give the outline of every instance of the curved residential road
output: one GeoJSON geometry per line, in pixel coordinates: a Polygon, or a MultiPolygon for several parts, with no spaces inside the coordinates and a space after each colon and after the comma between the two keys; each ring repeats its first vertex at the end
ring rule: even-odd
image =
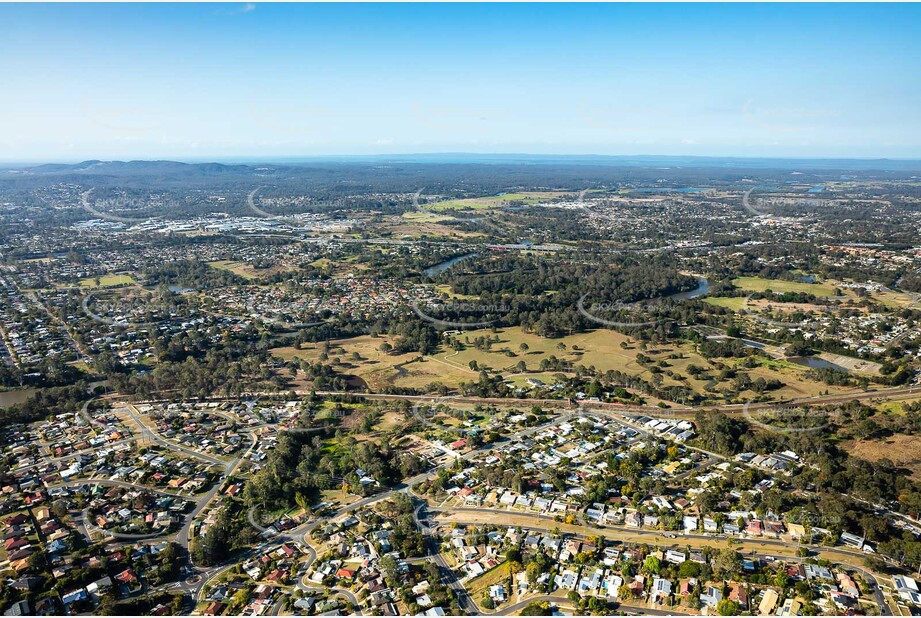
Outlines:
{"type": "Polygon", "coordinates": [[[89,515],[89,508],[82,510],[80,517],[80,522],[88,534],[92,529],[98,532],[104,537],[110,537],[114,540],[132,541],[151,540],[166,536],[170,536],[169,533],[158,533],[158,532],[143,534],[121,533],[100,528],[91,522],[89,515]]]}
{"type": "MultiPolygon", "coordinates": [[[[192,503],[197,499],[191,496],[127,482],[108,479],[82,479],[52,484],[47,488],[70,487],[78,487],[86,485],[99,485],[123,488],[133,490],[140,490],[181,499],[192,503]]],[[[168,531],[144,534],[119,533],[102,529],[92,523],[88,515],[88,509],[84,509],[77,518],[84,529],[87,539],[91,539],[90,530],[96,530],[105,537],[110,537],[115,540],[151,540],[161,538],[168,538],[176,535],[179,542],[178,535],[182,532],[168,531]]],[[[189,526],[193,518],[194,511],[186,516],[186,522],[183,527],[189,526]]]]}
{"type": "MultiPolygon", "coordinates": [[[[657,408],[596,402],[583,402],[583,410],[573,411],[568,401],[541,399],[518,399],[463,397],[450,397],[458,403],[484,403],[507,406],[535,404],[570,407],[547,423],[520,431],[508,437],[501,443],[491,444],[460,456],[465,461],[506,444],[518,438],[538,432],[568,416],[591,412],[610,417],[620,423],[641,430],[645,429],[629,423],[618,415],[639,413],[651,416],[672,416],[676,413],[690,413],[702,410],[741,410],[744,404],[732,404],[694,408],[675,408],[665,412],[657,408]]],[[[308,536],[319,524],[389,497],[436,475],[441,467],[436,467],[384,492],[354,502],[339,509],[323,519],[304,524],[274,539],[275,549],[285,542],[296,541],[311,552],[310,565],[316,559],[315,550],[309,546],[308,536]]],[[[916,386],[798,399],[789,402],[805,405],[814,405],[859,399],[897,397],[921,390],[916,386]]],[[[242,559],[259,552],[272,550],[264,545],[236,557],[232,563],[198,572],[202,577],[200,582],[182,586],[201,597],[206,584],[217,575],[238,563],[242,559]]],[[[423,402],[433,400],[432,395],[392,395],[327,391],[315,394],[325,396],[346,394],[367,399],[416,401],[423,402]]],[[[885,615],[889,610],[873,574],[848,562],[841,562],[848,568],[863,574],[874,589],[874,597],[885,615]]],[[[846,558],[865,557],[861,553],[835,548],[815,547],[816,551],[839,554],[846,558]]],[[[789,548],[789,543],[767,539],[761,539],[753,542],[789,548]]],[[[202,503],[182,532],[187,532],[194,518],[205,507],[202,503]]],[[[762,404],[753,404],[749,409],[759,406],[768,407],[777,406],[780,402],[767,402],[762,404]]],[[[631,534],[660,535],[652,531],[630,530],[631,534]]],[[[695,448],[715,459],[726,459],[721,455],[695,448]]],[[[354,595],[349,591],[339,589],[344,597],[353,602],[354,595]]],[[[431,508],[430,510],[463,511],[462,506],[444,509],[431,508]]],[[[512,515],[539,517],[538,513],[516,513],[512,515]]],[[[226,465],[228,469],[233,469],[242,457],[226,465]]],[[[217,484],[210,494],[213,499],[221,484],[217,484]]],[[[302,579],[297,585],[313,588],[302,579]]],[[[604,534],[603,529],[592,529],[593,534],[604,534]]],[[[653,613],[652,609],[636,608],[644,613],[653,613]]],[[[215,400],[237,400],[240,398],[211,398],[215,400]]],[[[470,599],[465,590],[457,596],[470,599]]],[[[472,511],[489,512],[489,509],[468,509],[472,511]]],[[[712,540],[710,536],[696,535],[697,537],[712,540]]],[[[477,607],[471,599],[467,607],[477,607]]],[[[175,444],[167,443],[166,447],[175,448],[175,444]]],[[[504,511],[492,510],[497,513],[510,514],[504,511]]],[[[187,548],[188,537],[187,533],[184,540],[187,548]]]]}
{"type": "Polygon", "coordinates": [[[218,495],[226,482],[234,473],[239,465],[251,452],[258,442],[255,434],[249,433],[251,440],[250,446],[231,461],[224,464],[224,470],[220,477],[216,479],[213,486],[205,495],[200,498],[198,503],[189,516],[185,524],[177,534],[176,542],[187,550],[188,562],[191,571],[194,571],[194,565],[192,561],[190,545],[193,527],[196,519],[214,500],[218,495]]]}
{"type": "MultiPolygon", "coordinates": [[[[874,574],[863,567],[852,563],[847,558],[865,558],[865,554],[840,548],[791,543],[775,539],[752,538],[741,541],[760,545],[774,546],[784,548],[805,548],[820,554],[846,557],[838,560],[831,559],[835,564],[860,573],[867,581],[882,615],[891,615],[891,611],[883,595],[877,578],[874,574]]],[[[713,536],[702,534],[678,534],[675,539],[666,538],[663,532],[609,525],[603,528],[596,527],[583,523],[568,526],[584,530],[568,533],[578,538],[596,536],[617,538],[618,533],[622,535],[659,537],[662,541],[658,545],[680,545],[682,539],[692,539],[704,541],[717,541],[735,538],[724,535],[713,536]]],[[[548,534],[553,532],[552,528],[541,527],[539,523],[548,523],[552,521],[542,514],[471,507],[430,507],[429,511],[443,513],[447,512],[500,514],[516,517],[534,518],[539,520],[537,526],[519,526],[527,529],[548,534]]],[[[808,558],[795,556],[782,556],[782,560],[794,562],[805,562],[808,558]]],[[[754,550],[739,553],[766,559],[768,554],[754,550]]],[[[470,518],[466,525],[481,525],[485,523],[474,518],[470,518]]],[[[464,524],[463,517],[453,517],[452,521],[464,524]]]]}
{"type": "MultiPolygon", "coordinates": [[[[414,476],[386,491],[350,503],[323,517],[303,524],[275,537],[270,545],[265,545],[246,551],[224,564],[196,573],[201,576],[201,580],[193,584],[184,583],[183,588],[202,601],[206,586],[215,578],[241,561],[259,553],[276,549],[286,542],[296,542],[309,553],[308,568],[316,559],[316,552],[309,542],[309,536],[318,526],[369,505],[389,498],[398,493],[405,492],[412,486],[434,477],[442,466],[438,466],[428,471],[414,476]]],[[[538,432],[560,421],[556,418],[547,423],[519,431],[511,436],[511,440],[538,432]]],[[[461,459],[468,460],[494,449],[496,445],[487,446],[462,455],[461,459]]],[[[351,592],[343,589],[334,589],[357,606],[357,600],[351,592]]],[[[298,587],[304,590],[317,588],[305,582],[306,575],[298,583],[298,587]]]]}
{"type": "Polygon", "coordinates": [[[175,443],[162,437],[154,430],[143,423],[136,408],[131,404],[126,404],[123,409],[127,410],[129,415],[137,426],[141,437],[169,449],[180,452],[189,456],[219,467],[227,467],[231,465],[230,463],[213,457],[200,452],[175,443]]]}

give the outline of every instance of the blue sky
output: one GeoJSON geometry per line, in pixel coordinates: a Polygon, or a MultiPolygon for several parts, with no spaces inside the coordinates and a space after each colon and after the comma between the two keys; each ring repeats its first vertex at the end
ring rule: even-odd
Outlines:
{"type": "Polygon", "coordinates": [[[334,4],[118,4],[0,5],[0,159],[21,161],[167,157],[181,159],[443,152],[874,157],[921,157],[921,6],[905,4],[568,4],[334,4]]]}

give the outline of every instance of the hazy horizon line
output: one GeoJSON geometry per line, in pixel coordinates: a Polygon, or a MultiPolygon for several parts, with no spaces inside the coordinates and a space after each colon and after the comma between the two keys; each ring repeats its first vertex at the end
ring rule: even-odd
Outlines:
{"type": "Polygon", "coordinates": [[[876,156],[780,155],[737,155],[733,154],[717,155],[669,154],[613,154],[591,153],[503,152],[499,153],[467,151],[435,151],[428,152],[361,154],[265,155],[226,155],[178,157],[152,155],[140,157],[103,157],[85,156],[69,158],[50,157],[21,159],[0,157],[0,163],[6,166],[71,165],[92,161],[107,163],[124,162],[169,162],[193,164],[208,163],[274,163],[334,160],[399,160],[433,158],[447,159],[451,158],[464,159],[509,159],[522,158],[560,160],[596,159],[601,160],[624,160],[639,159],[662,160],[728,160],[751,161],[794,161],[799,162],[830,161],[871,162],[877,161],[910,162],[921,162],[921,157],[876,156]]]}

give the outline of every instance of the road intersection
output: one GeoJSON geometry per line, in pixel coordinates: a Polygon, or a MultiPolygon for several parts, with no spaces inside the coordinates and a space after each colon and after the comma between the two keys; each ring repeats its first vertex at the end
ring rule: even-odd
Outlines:
{"type": "MultiPolygon", "coordinates": [[[[549,532],[545,525],[549,519],[547,515],[487,508],[430,505],[427,500],[412,491],[412,487],[435,477],[447,462],[406,480],[401,484],[343,506],[324,517],[310,520],[256,547],[238,554],[228,563],[201,569],[192,563],[190,545],[196,521],[216,499],[226,483],[257,444],[258,438],[252,427],[243,430],[250,439],[249,447],[228,462],[186,447],[165,438],[144,422],[135,404],[126,404],[119,409],[124,409],[137,427],[137,435],[123,441],[148,441],[182,454],[221,468],[221,474],[208,492],[197,498],[195,506],[178,532],[140,539],[146,542],[172,539],[182,547],[187,558],[184,581],[172,584],[170,588],[190,593],[193,599],[203,600],[206,587],[223,573],[247,558],[277,549],[286,543],[296,543],[306,555],[296,587],[302,591],[328,590],[343,598],[355,608],[359,607],[358,599],[352,591],[342,588],[329,589],[312,583],[307,577],[307,572],[318,556],[310,541],[311,533],[321,525],[405,491],[415,500],[414,520],[426,539],[427,554],[437,565],[443,581],[456,595],[461,608],[468,614],[485,613],[470,596],[439,550],[433,518],[462,524],[493,523],[502,515],[525,522],[522,526],[530,530],[549,532]]],[[[553,405],[551,420],[516,432],[499,443],[487,445],[460,455],[461,460],[468,461],[521,439],[538,433],[564,420],[588,414],[603,416],[647,436],[644,428],[623,415],[638,414],[654,417],[696,412],[697,408],[666,410],[656,408],[587,402],[575,410],[558,400],[531,399],[513,400],[471,397],[453,397],[451,401],[469,404],[488,404],[510,406],[553,405]]],[[[775,539],[744,540],[744,546],[753,546],[751,555],[758,557],[768,555],[757,551],[771,548],[799,549],[803,547],[862,574],[871,586],[876,603],[883,614],[891,613],[875,576],[862,566],[863,554],[839,547],[804,546],[775,539]]],[[[665,544],[662,533],[649,530],[628,530],[614,526],[597,527],[580,521],[570,532],[584,536],[593,535],[616,539],[642,537],[665,544]]],[[[440,399],[429,396],[357,394],[364,399],[406,401],[418,404],[440,399]]],[[[725,459],[725,455],[685,446],[705,456],[690,473],[725,459]]],[[[912,393],[912,388],[906,387],[863,393],[861,397],[901,397],[912,393]]],[[[60,486],[74,486],[97,483],[115,486],[134,487],[131,483],[98,479],[69,481],[60,486]]],[[[817,405],[856,398],[837,395],[811,398],[798,401],[803,405],[817,405]]],[[[715,536],[690,534],[680,537],[686,541],[715,543],[729,540],[715,536]]],[[[94,527],[81,512],[75,519],[87,534],[94,527]]],[[[564,603],[569,600],[551,596],[530,598],[521,603],[544,599],[564,603]]],[[[97,423],[88,412],[89,401],[79,413],[90,423],[97,423]]],[[[732,412],[737,406],[730,404],[713,408],[732,412]]],[[[646,614],[658,613],[656,608],[634,608],[646,614]]],[[[515,610],[508,606],[496,615],[504,615],[515,610]]],[[[277,613],[282,608],[279,603],[272,610],[277,613]]],[[[341,393],[317,393],[323,395],[341,393]]]]}

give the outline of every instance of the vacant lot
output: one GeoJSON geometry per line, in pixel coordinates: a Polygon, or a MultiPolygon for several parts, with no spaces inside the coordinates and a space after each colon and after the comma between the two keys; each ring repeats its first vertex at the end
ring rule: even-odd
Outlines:
{"type": "Polygon", "coordinates": [[[454,217],[426,211],[422,212],[406,213],[402,216],[387,217],[386,222],[381,225],[381,231],[393,236],[405,238],[440,237],[463,239],[483,236],[482,232],[465,231],[450,225],[454,217]]]}
{"type": "MultiPolygon", "coordinates": [[[[553,383],[556,372],[543,372],[540,366],[541,361],[552,356],[601,371],[616,370],[651,381],[653,376],[652,364],[660,368],[664,386],[684,385],[705,396],[708,388],[728,391],[727,396],[736,397],[735,393],[729,392],[730,380],[718,381],[718,373],[705,358],[700,355],[692,343],[651,345],[645,350],[641,350],[636,342],[619,333],[603,329],[556,339],[546,339],[524,332],[519,328],[498,329],[495,334],[489,329],[469,331],[459,336],[460,341],[471,342],[467,349],[459,352],[449,351],[439,354],[438,358],[457,367],[468,367],[471,360],[482,366],[504,370],[516,386],[524,386],[528,377],[537,378],[549,385],[553,383]],[[477,336],[497,336],[501,339],[488,350],[476,349],[471,345],[477,336]],[[688,369],[691,364],[710,370],[699,377],[690,377],[688,369]],[[652,360],[651,364],[641,365],[635,360],[640,352],[652,360]],[[521,360],[525,362],[528,373],[520,373],[516,367],[521,360]],[[519,348],[523,342],[529,347],[526,352],[519,348]]],[[[773,392],[777,397],[795,397],[820,394],[825,391],[842,392],[847,390],[807,380],[804,375],[808,368],[787,362],[766,360],[756,367],[743,370],[754,380],[759,377],[779,379],[788,386],[773,392]]],[[[742,362],[737,359],[723,359],[724,363],[735,368],[742,362]]],[[[742,396],[753,396],[752,392],[742,396]]]]}
{"type": "Polygon", "coordinates": [[[409,221],[420,222],[426,222],[437,223],[443,221],[449,220],[452,218],[448,215],[444,215],[429,211],[411,211],[409,212],[403,213],[402,218],[409,221]]]}
{"type": "Polygon", "coordinates": [[[903,292],[888,291],[886,292],[874,292],[871,294],[872,298],[881,304],[893,309],[912,308],[917,309],[921,304],[921,297],[916,294],[911,294],[903,292]]]}
{"type": "Polygon", "coordinates": [[[897,434],[880,440],[854,440],[841,444],[844,450],[854,456],[873,462],[885,459],[892,461],[896,466],[905,468],[910,471],[910,477],[916,481],[921,480],[921,436],[897,434]]]}
{"type": "Polygon", "coordinates": [[[465,585],[471,597],[477,600],[481,600],[488,592],[489,587],[493,585],[500,584],[505,587],[507,596],[512,594],[507,582],[510,576],[510,564],[504,561],[502,564],[471,580],[465,585]]]}
{"type": "Polygon", "coordinates": [[[214,268],[231,272],[239,276],[250,280],[270,276],[290,269],[280,266],[264,269],[258,269],[244,262],[222,260],[208,263],[214,268]]]}
{"type": "Polygon", "coordinates": [[[457,367],[468,367],[473,360],[479,365],[499,369],[514,370],[519,361],[524,361],[528,371],[539,371],[541,361],[551,356],[587,366],[593,365],[600,370],[616,369],[623,370],[631,364],[642,370],[635,362],[637,349],[629,349],[631,338],[611,330],[599,330],[569,336],[558,339],[546,339],[534,334],[526,333],[519,327],[498,329],[494,332],[488,328],[466,331],[456,337],[468,346],[465,350],[458,352],[451,350],[437,356],[446,362],[457,367]],[[479,337],[497,337],[500,342],[492,344],[489,350],[475,348],[473,342],[479,337]],[[621,341],[628,345],[628,349],[620,348],[621,341]],[[528,347],[524,352],[520,347],[523,343],[528,347]]]}
{"type": "Polygon", "coordinates": [[[824,352],[818,356],[829,362],[844,368],[850,371],[864,373],[874,375],[880,375],[881,364],[873,361],[865,360],[842,355],[828,352],[824,352]]]}

